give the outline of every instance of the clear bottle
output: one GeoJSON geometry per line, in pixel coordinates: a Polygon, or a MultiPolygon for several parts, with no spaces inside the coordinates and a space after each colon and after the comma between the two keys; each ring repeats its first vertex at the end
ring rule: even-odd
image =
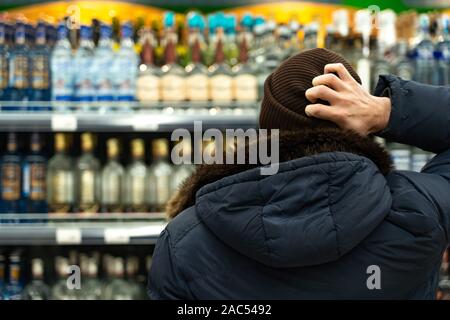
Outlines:
{"type": "Polygon", "coordinates": [[[58,278],[51,288],[51,293],[50,295],[52,300],[78,300],[78,293],[76,289],[70,289],[67,285],[67,279],[69,271],[69,262],[67,258],[57,256],[55,260],[55,267],[58,278]]]}
{"type": "Polygon", "coordinates": [[[394,165],[397,170],[411,170],[411,149],[409,146],[397,143],[389,143],[388,147],[390,151],[391,157],[394,165]]]}
{"type": "Polygon", "coordinates": [[[108,161],[102,171],[102,193],[101,197],[102,207],[102,212],[112,213],[111,212],[117,213],[123,212],[123,206],[124,178],[124,169],[119,160],[119,141],[115,138],[107,139],[107,153],[108,161]]]}
{"type": "Polygon", "coordinates": [[[82,154],[78,160],[76,166],[76,194],[77,198],[76,202],[77,210],[82,213],[95,213],[99,211],[100,205],[100,186],[101,182],[100,171],[100,164],[98,159],[93,155],[94,145],[94,136],[90,133],[83,133],[81,136],[81,146],[82,154]]]}
{"type": "Polygon", "coordinates": [[[169,33],[165,39],[165,60],[166,64],[161,68],[162,72],[161,83],[161,97],[163,101],[177,101],[177,102],[186,100],[186,74],[184,68],[179,65],[176,60],[176,51],[177,35],[174,33],[169,33]]]}
{"type": "Polygon", "coordinates": [[[414,66],[411,62],[408,56],[408,43],[404,40],[399,40],[397,47],[397,57],[394,62],[395,74],[405,80],[413,80],[414,76],[414,66]]]}
{"type": "Polygon", "coordinates": [[[416,41],[416,46],[414,51],[415,65],[415,81],[427,84],[437,84],[437,79],[436,66],[434,56],[434,46],[429,32],[430,28],[430,22],[429,18],[427,14],[422,14],[419,16],[418,35],[416,41]]]}
{"type": "Polygon", "coordinates": [[[168,156],[169,152],[168,147],[168,141],[165,139],[156,139],[152,141],[152,151],[153,161],[148,170],[148,203],[151,210],[158,211],[163,211],[167,202],[169,199],[171,190],[170,185],[170,178],[172,174],[172,167],[168,161],[168,156]]]}
{"type": "MultiPolygon", "coordinates": [[[[41,22],[36,26],[35,39],[35,44],[29,56],[30,58],[30,78],[31,85],[30,100],[35,101],[48,101],[50,98],[50,68],[49,63],[50,53],[50,49],[46,42],[45,24],[41,22]]],[[[43,108],[37,108],[38,112],[43,108]]]]}
{"type": "Polygon", "coordinates": [[[45,156],[43,155],[42,150],[41,136],[37,133],[32,133],[30,140],[30,153],[24,158],[23,173],[23,184],[22,192],[25,203],[25,211],[29,213],[47,213],[46,190],[46,182],[47,160],[45,156]]]}
{"type": "Polygon", "coordinates": [[[439,29],[440,37],[439,41],[436,46],[436,51],[438,67],[438,71],[439,77],[438,84],[444,86],[450,86],[450,17],[444,14],[439,21],[439,29]]]}
{"type": "Polygon", "coordinates": [[[82,277],[82,282],[81,289],[78,294],[78,298],[81,300],[100,300],[102,296],[101,283],[98,279],[98,270],[97,265],[95,259],[86,255],[80,255],[80,266],[83,278],[82,277]]]}
{"type": "Polygon", "coordinates": [[[49,213],[67,213],[72,210],[74,201],[74,181],[73,162],[71,157],[67,153],[67,143],[66,136],[60,132],[55,135],[55,155],[48,161],[47,176],[47,200],[49,213]]]}
{"type": "Polygon", "coordinates": [[[216,47],[215,56],[215,63],[209,67],[210,87],[210,97],[213,102],[226,103],[230,103],[233,99],[233,82],[231,70],[225,62],[225,57],[223,49],[223,31],[220,27],[217,31],[216,47]]]}
{"type": "Polygon", "coordinates": [[[135,139],[131,141],[131,146],[132,162],[126,167],[125,182],[125,203],[129,212],[147,212],[146,195],[147,190],[146,186],[147,174],[147,169],[144,161],[145,154],[144,143],[142,139],[135,139]]]}
{"type": "Polygon", "coordinates": [[[255,71],[249,63],[248,60],[248,55],[247,40],[244,34],[241,39],[239,51],[239,64],[233,67],[232,71],[234,75],[233,80],[234,96],[237,102],[256,102],[258,98],[258,81],[255,75],[255,71]]]}
{"type": "MultiPolygon", "coordinates": [[[[26,43],[25,32],[25,26],[22,22],[17,22],[15,27],[14,42],[14,46],[10,52],[9,67],[9,84],[11,91],[11,101],[21,101],[28,100],[29,78],[29,73],[30,67],[28,54],[29,50],[26,43]]],[[[20,110],[24,107],[13,107],[14,110],[20,110]]]]}
{"type": "Polygon", "coordinates": [[[371,88],[372,92],[374,90],[377,83],[380,75],[386,75],[391,73],[391,65],[386,59],[386,49],[383,42],[378,39],[377,46],[377,50],[376,59],[373,63],[372,65],[371,76],[371,88]]]}
{"type": "Polygon", "coordinates": [[[191,62],[185,67],[186,73],[186,93],[188,101],[202,101],[204,102],[209,100],[209,81],[207,68],[202,64],[200,39],[199,39],[198,35],[193,36],[191,50],[191,62]]]}
{"type": "Polygon", "coordinates": [[[429,160],[429,152],[427,152],[419,148],[415,147],[412,148],[411,157],[411,170],[417,172],[421,172],[422,169],[426,164],[429,160]]]}
{"type": "Polygon", "coordinates": [[[142,46],[141,55],[141,63],[139,67],[139,72],[136,85],[137,85],[137,98],[140,102],[147,103],[160,101],[160,69],[154,65],[154,49],[156,41],[150,30],[145,29],[140,40],[142,46]]]}
{"type": "Polygon", "coordinates": [[[127,278],[126,276],[127,281],[130,286],[133,293],[132,295],[132,299],[135,300],[141,300],[145,298],[145,288],[143,288],[141,283],[138,281],[139,261],[138,257],[134,256],[131,256],[126,259],[126,272],[127,278]]]}
{"type": "Polygon", "coordinates": [[[48,300],[50,297],[50,289],[44,281],[44,265],[43,260],[38,258],[34,258],[31,262],[31,267],[32,277],[31,281],[25,288],[23,294],[23,300],[48,300]]]}
{"type": "Polygon", "coordinates": [[[1,158],[1,188],[2,212],[7,213],[20,213],[22,210],[21,196],[22,184],[22,160],[18,152],[18,144],[17,135],[12,132],[8,133],[6,153],[1,158]]]}
{"type": "Polygon", "coordinates": [[[239,50],[236,39],[237,38],[236,33],[236,24],[237,26],[236,16],[232,15],[228,15],[224,17],[222,26],[224,30],[224,38],[223,49],[226,63],[230,66],[235,66],[238,62],[239,50]]]}
{"type": "Polygon", "coordinates": [[[8,86],[9,78],[9,49],[7,44],[6,33],[6,25],[0,21],[0,101],[6,101],[10,99],[8,86]]]}
{"type": "Polygon", "coordinates": [[[94,77],[92,73],[92,64],[94,55],[92,39],[92,31],[90,27],[83,24],[80,28],[80,43],[74,57],[74,64],[75,72],[74,70],[75,92],[75,100],[79,102],[81,110],[86,111],[91,110],[91,106],[90,104],[93,100],[95,94],[94,85],[94,77]],[[79,70],[83,70],[83,72],[79,72],[79,70]]]}
{"type": "Polygon", "coordinates": [[[104,300],[132,300],[134,296],[134,291],[132,287],[124,278],[125,271],[124,270],[124,262],[122,258],[118,257],[113,260],[113,278],[110,283],[106,286],[104,294],[104,300]]]}
{"type": "Polygon", "coordinates": [[[110,26],[103,23],[100,27],[100,36],[98,44],[94,54],[94,60],[92,66],[92,70],[94,78],[94,85],[96,93],[96,98],[102,110],[108,110],[110,107],[110,102],[114,100],[114,95],[113,80],[114,76],[111,71],[112,70],[110,66],[114,59],[114,55],[112,47],[113,44],[111,38],[112,30],[110,26]]]}
{"type": "Polygon", "coordinates": [[[135,100],[136,92],[136,82],[138,67],[138,58],[134,48],[134,43],[132,38],[133,34],[132,24],[126,23],[121,26],[121,36],[120,47],[114,59],[114,86],[116,94],[116,99],[119,101],[123,101],[127,102],[135,100]]]}
{"type": "Polygon", "coordinates": [[[173,174],[172,172],[170,187],[171,185],[171,196],[175,193],[183,182],[195,171],[195,167],[192,163],[192,147],[190,141],[182,140],[174,147],[176,148],[180,148],[178,154],[183,160],[187,160],[179,164],[175,164],[173,168],[173,174]]]}
{"type": "Polygon", "coordinates": [[[19,253],[12,253],[9,257],[9,273],[8,282],[5,288],[4,297],[5,300],[22,300],[22,294],[23,286],[21,280],[22,275],[21,274],[22,269],[21,266],[21,259],[19,253]]]}
{"type": "Polygon", "coordinates": [[[70,43],[67,37],[68,33],[67,27],[63,22],[58,26],[57,33],[57,42],[56,42],[51,55],[51,71],[52,93],[52,100],[59,102],[55,106],[57,111],[65,111],[69,109],[69,107],[66,103],[72,100],[74,93],[74,80],[73,76],[74,72],[72,51],[70,43]]]}

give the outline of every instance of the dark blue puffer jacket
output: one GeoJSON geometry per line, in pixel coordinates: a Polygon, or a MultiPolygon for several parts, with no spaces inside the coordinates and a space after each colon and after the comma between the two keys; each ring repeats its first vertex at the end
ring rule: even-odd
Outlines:
{"type": "Polygon", "coordinates": [[[376,93],[389,92],[393,105],[389,126],[381,135],[397,142],[410,144],[438,154],[420,173],[396,170],[383,175],[377,161],[361,152],[322,152],[281,163],[278,173],[272,176],[262,176],[257,168],[234,174],[205,185],[196,193],[195,204],[176,216],[162,233],[155,248],[149,281],[149,294],[152,299],[371,299],[434,299],[442,254],[448,243],[450,208],[450,89],[426,86],[401,80],[391,75],[380,78],[376,93]],[[379,287],[370,286],[376,274],[379,287]]]}

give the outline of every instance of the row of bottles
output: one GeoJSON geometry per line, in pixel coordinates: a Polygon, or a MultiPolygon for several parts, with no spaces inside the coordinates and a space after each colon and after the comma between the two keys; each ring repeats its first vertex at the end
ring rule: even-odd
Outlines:
{"type": "Polygon", "coordinates": [[[151,256],[145,257],[145,261],[141,261],[138,256],[129,256],[125,257],[106,254],[101,255],[98,251],[88,255],[88,254],[71,251],[69,257],[59,256],[54,257],[54,270],[49,270],[51,265],[45,265],[44,260],[38,256],[28,261],[23,261],[20,252],[14,252],[7,255],[0,253],[0,300],[138,300],[147,299],[146,289],[147,275],[151,262],[151,256]],[[26,266],[30,273],[25,283],[24,270],[26,266]],[[69,276],[74,276],[74,281],[68,281],[69,276]],[[77,266],[71,270],[70,266],[77,266]],[[76,275],[77,269],[81,273],[76,275]],[[50,274],[50,279],[46,278],[50,274]]]}
{"type": "Polygon", "coordinates": [[[420,172],[425,165],[434,155],[434,154],[424,151],[421,149],[414,147],[397,143],[390,142],[386,145],[390,153],[395,169],[400,170],[409,170],[417,172],[420,172]]]}
{"type": "MultiPolygon", "coordinates": [[[[169,161],[169,148],[168,141],[162,138],[152,140],[152,163],[148,166],[145,162],[145,141],[139,138],[131,140],[131,160],[125,168],[120,161],[120,146],[118,138],[109,138],[106,142],[107,160],[103,168],[95,154],[95,139],[91,133],[81,133],[81,156],[75,160],[68,154],[69,146],[67,136],[61,133],[54,134],[54,155],[48,160],[43,151],[41,137],[36,133],[31,135],[29,154],[22,156],[18,149],[16,133],[8,133],[6,150],[1,159],[0,167],[1,181],[0,185],[1,203],[1,213],[19,213],[23,212],[34,213],[66,213],[70,212],[91,213],[101,212],[110,213],[135,212],[162,211],[169,197],[174,193],[178,186],[193,170],[193,166],[188,164],[172,165],[169,161]]],[[[182,153],[191,154],[191,145],[182,141],[182,153]]]]}

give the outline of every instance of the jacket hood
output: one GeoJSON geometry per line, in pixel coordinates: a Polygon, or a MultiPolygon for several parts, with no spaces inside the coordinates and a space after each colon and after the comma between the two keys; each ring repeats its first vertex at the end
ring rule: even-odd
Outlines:
{"type": "MultiPolygon", "coordinates": [[[[316,265],[334,261],[354,248],[376,228],[389,212],[391,205],[391,196],[383,173],[389,170],[390,163],[386,152],[373,142],[364,141],[362,155],[341,151],[328,151],[296,157],[299,152],[312,149],[310,144],[301,147],[297,144],[290,147],[293,159],[280,163],[278,172],[271,176],[260,175],[260,169],[256,167],[240,171],[236,168],[212,165],[200,167],[179,191],[178,195],[171,201],[169,209],[183,210],[192,201],[198,215],[208,229],[223,242],[242,254],[268,266],[282,268],[316,265]],[[187,199],[194,194],[192,200],[187,199]]],[[[290,139],[290,135],[281,135],[280,140],[280,156],[290,139]]],[[[301,140],[297,134],[295,140],[301,140]]]]}

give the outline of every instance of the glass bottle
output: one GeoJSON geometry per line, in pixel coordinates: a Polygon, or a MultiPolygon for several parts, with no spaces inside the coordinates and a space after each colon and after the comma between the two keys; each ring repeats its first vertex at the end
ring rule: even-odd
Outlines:
{"type": "Polygon", "coordinates": [[[219,28],[217,31],[217,35],[215,57],[215,63],[209,67],[210,87],[210,97],[213,102],[225,103],[233,101],[233,83],[231,71],[229,67],[225,62],[225,57],[223,49],[223,30],[219,28]]]}
{"type": "Polygon", "coordinates": [[[137,276],[137,274],[139,270],[139,262],[138,257],[134,256],[131,256],[126,259],[126,278],[128,283],[131,288],[132,292],[133,292],[132,297],[133,300],[139,300],[144,298],[146,296],[142,294],[146,291],[145,290],[138,281],[137,276]]]}
{"type": "Polygon", "coordinates": [[[112,47],[113,44],[111,38],[112,31],[110,26],[103,23],[100,27],[100,35],[99,42],[94,54],[94,60],[92,66],[94,81],[94,85],[96,93],[96,100],[98,101],[99,105],[102,110],[108,110],[110,107],[110,102],[114,100],[113,78],[114,76],[111,71],[111,65],[114,59],[114,53],[112,47]]]}
{"type": "Polygon", "coordinates": [[[30,153],[24,158],[23,173],[23,198],[25,202],[25,210],[29,213],[47,213],[46,190],[46,182],[47,160],[45,156],[43,155],[42,150],[41,136],[37,133],[32,133],[30,140],[30,153]]]}
{"type": "Polygon", "coordinates": [[[34,258],[31,262],[31,266],[32,278],[31,282],[25,287],[23,294],[23,299],[28,300],[48,300],[50,297],[50,289],[44,281],[44,265],[43,260],[38,258],[34,258]]]}
{"type": "Polygon", "coordinates": [[[130,285],[124,278],[124,262],[122,258],[118,257],[113,259],[113,278],[109,284],[105,289],[104,295],[104,299],[109,300],[132,300],[134,295],[134,290],[130,285]]]}
{"type": "Polygon", "coordinates": [[[161,97],[163,101],[182,101],[186,100],[186,76],[185,71],[176,61],[176,47],[177,37],[175,33],[169,33],[166,37],[165,55],[165,59],[166,63],[162,68],[161,87],[161,97]]]}
{"type": "Polygon", "coordinates": [[[192,163],[192,147],[190,141],[184,140],[178,142],[175,148],[181,148],[181,153],[180,151],[178,155],[184,160],[189,160],[187,161],[183,161],[183,163],[175,164],[173,168],[173,172],[171,178],[171,196],[175,193],[183,182],[195,171],[195,167],[192,163]]]}
{"type": "Polygon", "coordinates": [[[8,133],[6,153],[1,157],[1,189],[2,211],[5,213],[20,213],[23,209],[21,204],[22,176],[22,160],[18,152],[18,146],[17,135],[13,132],[8,133]]]}
{"type": "MultiPolygon", "coordinates": [[[[50,49],[46,42],[45,24],[41,22],[36,26],[35,41],[35,45],[30,54],[31,91],[30,96],[30,100],[35,101],[48,101],[50,98],[50,74],[49,63],[50,49]]],[[[42,110],[40,107],[36,110],[42,110]]]]}
{"type": "Polygon", "coordinates": [[[141,65],[140,63],[137,84],[137,99],[141,102],[145,103],[154,102],[158,102],[160,99],[160,70],[154,64],[154,52],[153,52],[155,40],[153,35],[150,30],[144,30],[140,40],[142,46],[141,55],[141,65]]]}
{"type": "Polygon", "coordinates": [[[49,213],[67,213],[71,211],[73,207],[74,197],[74,178],[72,158],[67,155],[67,145],[66,136],[60,132],[55,135],[55,155],[48,161],[47,176],[47,200],[49,213]]]}
{"type": "Polygon", "coordinates": [[[418,35],[416,41],[416,46],[414,51],[415,65],[415,81],[427,84],[437,84],[437,76],[434,55],[434,46],[430,34],[430,22],[429,18],[427,14],[422,14],[419,16],[418,35]]]}
{"type": "Polygon", "coordinates": [[[78,294],[78,298],[81,300],[100,300],[102,295],[101,288],[101,283],[98,279],[98,270],[95,258],[84,255],[80,255],[80,266],[83,278],[80,292],[78,294]]]}
{"type": "Polygon", "coordinates": [[[22,276],[21,271],[22,271],[21,264],[21,259],[18,253],[12,253],[9,257],[9,273],[8,282],[5,288],[4,299],[7,300],[22,300],[22,295],[23,285],[21,279],[22,276]]]}
{"type": "MultiPolygon", "coordinates": [[[[29,79],[29,67],[28,47],[26,43],[25,32],[25,25],[19,21],[15,26],[14,45],[10,53],[10,57],[9,61],[10,65],[9,70],[9,77],[10,75],[9,85],[11,89],[11,101],[23,101],[28,99],[29,79]]],[[[21,107],[13,108],[19,110],[24,109],[21,107]]]]}
{"type": "Polygon", "coordinates": [[[94,91],[94,81],[92,71],[92,64],[94,55],[92,39],[92,32],[89,26],[82,25],[80,28],[80,43],[74,57],[74,63],[75,93],[76,101],[80,102],[80,106],[81,110],[86,111],[91,110],[91,106],[90,104],[93,100],[95,92],[94,91]],[[77,72],[81,70],[84,72],[77,72]]]}
{"type": "Polygon", "coordinates": [[[107,139],[107,153],[108,161],[102,171],[102,193],[101,197],[102,205],[102,212],[123,212],[122,201],[124,185],[124,169],[119,160],[119,141],[115,138],[107,139]]]}
{"type": "Polygon", "coordinates": [[[74,84],[73,74],[75,69],[73,67],[73,57],[70,43],[67,37],[68,33],[67,26],[62,22],[57,29],[57,40],[51,54],[51,72],[52,94],[52,100],[60,102],[55,105],[57,111],[65,111],[69,109],[67,102],[71,101],[74,94],[73,90],[74,84]]]}
{"type": "Polygon", "coordinates": [[[192,39],[193,43],[191,47],[191,61],[185,68],[187,76],[186,77],[186,89],[187,99],[190,101],[209,101],[209,80],[207,72],[207,68],[202,64],[200,40],[198,36],[192,39]]]}
{"type": "Polygon", "coordinates": [[[76,180],[77,210],[82,213],[95,213],[99,211],[100,203],[100,165],[99,160],[93,155],[94,145],[94,136],[90,133],[83,133],[81,136],[81,145],[82,155],[78,160],[76,166],[76,180]]]}
{"type": "Polygon", "coordinates": [[[258,83],[257,78],[255,75],[255,71],[248,62],[248,55],[247,40],[245,36],[241,39],[239,51],[239,64],[233,67],[233,80],[234,96],[237,102],[256,102],[258,98],[258,83]]]}
{"type": "Polygon", "coordinates": [[[450,16],[444,15],[440,18],[439,29],[440,37],[439,41],[436,46],[436,52],[437,58],[439,79],[438,84],[444,86],[450,86],[450,16]]]}
{"type": "Polygon", "coordinates": [[[136,92],[136,83],[138,63],[138,58],[136,53],[134,50],[134,42],[132,38],[133,34],[133,29],[130,23],[124,23],[121,28],[121,38],[119,51],[117,53],[114,60],[114,87],[116,91],[116,99],[119,101],[123,101],[127,102],[135,100],[136,92]]]}
{"type": "Polygon", "coordinates": [[[6,33],[6,25],[0,21],[0,101],[6,101],[10,99],[9,94],[8,84],[9,80],[9,49],[7,44],[6,33]]]}
{"type": "Polygon", "coordinates": [[[132,162],[131,162],[126,169],[125,180],[125,201],[128,211],[133,212],[146,212],[147,208],[146,203],[146,189],[147,169],[144,160],[145,154],[144,143],[142,139],[135,139],[131,141],[132,162]]]}
{"type": "Polygon", "coordinates": [[[51,288],[51,300],[74,300],[78,299],[78,293],[76,289],[70,289],[67,285],[67,278],[69,274],[69,262],[67,258],[57,256],[55,260],[55,267],[58,278],[56,282],[51,288]]]}
{"type": "Polygon", "coordinates": [[[169,200],[171,188],[170,187],[170,179],[172,172],[172,168],[168,161],[168,141],[165,139],[156,139],[152,141],[152,148],[153,162],[148,169],[148,201],[150,209],[156,211],[163,211],[168,200],[169,200]]]}
{"type": "Polygon", "coordinates": [[[410,60],[408,56],[408,43],[404,40],[399,40],[397,47],[397,57],[394,62],[395,74],[405,80],[412,80],[414,77],[414,67],[410,60]]]}

